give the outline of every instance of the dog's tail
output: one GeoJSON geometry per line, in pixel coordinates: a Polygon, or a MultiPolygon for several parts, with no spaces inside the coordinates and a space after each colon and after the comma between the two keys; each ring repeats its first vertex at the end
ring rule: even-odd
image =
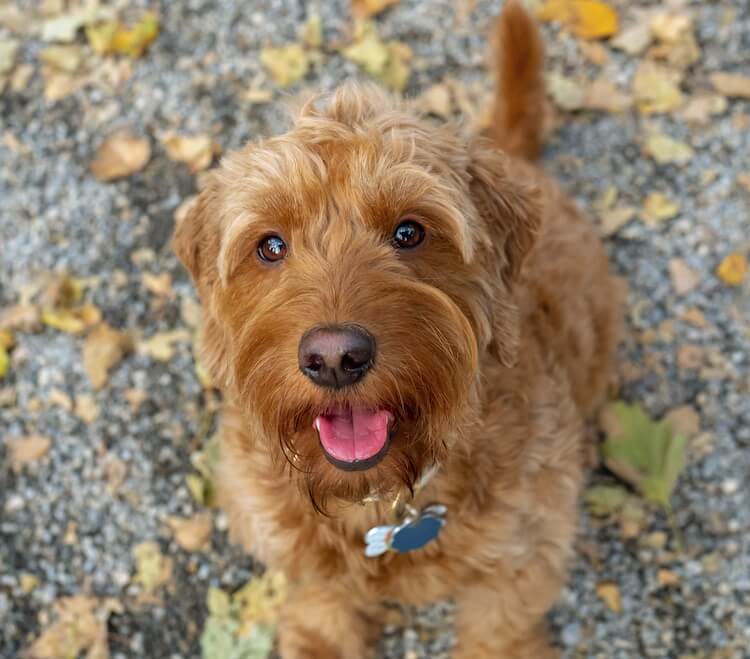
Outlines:
{"type": "Polygon", "coordinates": [[[545,111],[545,93],[543,67],[544,53],[542,39],[536,22],[522,6],[518,0],[507,0],[504,9],[496,21],[493,32],[495,65],[497,79],[492,111],[492,123],[486,131],[487,136],[494,140],[500,148],[512,155],[532,161],[538,157],[541,146],[545,111]]]}

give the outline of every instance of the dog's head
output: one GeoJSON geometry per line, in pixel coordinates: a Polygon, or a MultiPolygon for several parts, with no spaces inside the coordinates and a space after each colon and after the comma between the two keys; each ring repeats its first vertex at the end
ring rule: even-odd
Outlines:
{"type": "Polygon", "coordinates": [[[443,460],[478,413],[477,384],[481,359],[496,359],[511,366],[518,344],[518,313],[510,291],[539,219],[534,194],[512,176],[507,159],[482,140],[464,140],[454,128],[433,126],[400,109],[392,100],[373,87],[347,86],[331,96],[308,103],[290,132],[228,155],[209,179],[193,208],[176,229],[174,247],[197,284],[204,306],[204,358],[213,377],[270,443],[262,448],[300,470],[313,501],[321,507],[329,496],[356,501],[372,492],[412,486],[426,468],[443,460]]]}

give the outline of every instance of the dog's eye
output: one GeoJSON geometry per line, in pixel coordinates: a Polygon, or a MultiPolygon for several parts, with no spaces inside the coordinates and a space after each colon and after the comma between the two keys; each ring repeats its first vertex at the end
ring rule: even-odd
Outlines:
{"type": "Polygon", "coordinates": [[[263,261],[272,263],[277,262],[285,258],[288,250],[285,242],[278,235],[271,235],[264,238],[259,244],[257,250],[258,257],[263,261]]]}
{"type": "Polygon", "coordinates": [[[405,220],[398,225],[393,235],[393,245],[399,249],[410,249],[416,247],[421,244],[425,237],[425,230],[419,223],[413,220],[405,220]]]}

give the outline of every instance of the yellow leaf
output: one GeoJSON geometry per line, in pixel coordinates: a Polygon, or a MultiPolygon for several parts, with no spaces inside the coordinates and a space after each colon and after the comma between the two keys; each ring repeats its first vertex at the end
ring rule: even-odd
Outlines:
{"type": "Polygon", "coordinates": [[[173,356],[175,348],[175,344],[182,342],[189,342],[192,337],[190,331],[183,329],[179,329],[158,333],[153,335],[149,338],[138,343],[138,351],[151,357],[159,361],[169,361],[173,356]]]}
{"type": "Polygon", "coordinates": [[[176,542],[184,549],[191,552],[200,550],[206,547],[210,539],[213,528],[213,521],[211,516],[205,513],[201,513],[189,518],[171,517],[167,518],[167,523],[173,532],[176,542]]]}
{"type": "Polygon", "coordinates": [[[22,573],[19,578],[19,585],[24,593],[29,593],[36,589],[40,583],[40,579],[35,575],[28,573],[22,573]]]}
{"type": "Polygon", "coordinates": [[[89,394],[83,394],[76,395],[75,402],[74,414],[86,423],[92,423],[99,416],[99,408],[96,404],[94,397],[89,394]]]}
{"type": "Polygon", "coordinates": [[[718,92],[728,97],[745,98],[750,99],[750,77],[737,74],[732,74],[721,72],[710,75],[711,83],[718,92]]]}
{"type": "Polygon", "coordinates": [[[685,164],[693,157],[694,153],[692,148],[687,144],[660,133],[653,133],[647,137],[646,144],[646,152],[659,164],[685,164]]]}
{"type": "Polygon", "coordinates": [[[0,379],[4,378],[7,374],[10,368],[10,358],[6,347],[0,346],[0,379]]]}
{"type": "Polygon", "coordinates": [[[99,181],[107,182],[126,177],[143,169],[151,158],[151,148],[148,139],[136,137],[126,131],[119,131],[112,134],[105,139],[98,149],[95,156],[90,165],[90,170],[99,181]]]}
{"type": "Polygon", "coordinates": [[[746,258],[740,253],[734,252],[727,255],[722,261],[717,269],[717,275],[723,283],[729,286],[737,286],[741,285],[748,271],[748,264],[746,258]]]}
{"type": "Polygon", "coordinates": [[[76,45],[64,45],[62,46],[50,46],[41,51],[40,56],[40,60],[47,65],[68,73],[73,73],[79,69],[83,59],[83,52],[81,47],[76,45]]]}
{"type": "Polygon", "coordinates": [[[87,337],[82,350],[82,358],[84,367],[94,388],[98,389],[106,385],[109,370],[119,362],[131,346],[130,339],[124,334],[111,328],[105,324],[101,324],[92,331],[87,337]]]}
{"type": "Polygon", "coordinates": [[[49,438],[39,435],[32,435],[24,437],[14,437],[6,438],[5,442],[9,452],[8,454],[10,465],[13,470],[18,472],[26,465],[34,462],[46,455],[49,450],[51,442],[49,438]]]}
{"type": "Polygon", "coordinates": [[[358,18],[369,18],[378,14],[387,8],[396,5],[401,0],[352,0],[352,13],[358,18]]]}
{"type": "Polygon", "coordinates": [[[146,592],[152,592],[170,581],[172,570],[172,560],[161,553],[159,546],[156,542],[141,542],[133,548],[133,553],[136,563],[136,573],[133,578],[135,582],[140,583],[146,592]]]}
{"type": "Polygon", "coordinates": [[[652,192],[647,197],[644,203],[643,212],[643,219],[649,224],[655,225],[663,221],[675,217],[680,211],[680,203],[670,199],[661,193],[657,192],[652,192]]]}
{"type": "Polygon", "coordinates": [[[372,21],[365,21],[358,24],[355,31],[355,42],[342,51],[343,56],[361,66],[370,75],[376,78],[389,88],[399,91],[403,90],[408,81],[410,71],[408,63],[412,54],[408,46],[397,41],[383,42],[378,35],[375,25],[372,21]]]}
{"type": "Polygon", "coordinates": [[[453,112],[453,101],[450,89],[445,83],[439,83],[431,86],[424,91],[416,100],[417,107],[423,111],[440,117],[444,119],[449,119],[453,112]]]}
{"type": "Polygon", "coordinates": [[[317,49],[321,47],[323,42],[323,38],[322,21],[321,16],[317,13],[312,13],[309,16],[301,31],[300,37],[306,46],[313,49],[317,49]]]}
{"type": "Polygon", "coordinates": [[[112,52],[135,58],[141,57],[148,47],[157,37],[159,33],[159,20],[155,13],[151,12],[145,12],[137,24],[131,28],[127,28],[120,26],[114,35],[111,44],[111,48],[112,52]]]}
{"type": "Polygon", "coordinates": [[[0,329],[0,349],[4,349],[8,350],[13,346],[15,341],[13,335],[11,331],[7,329],[0,329]]]}
{"type": "Polygon", "coordinates": [[[8,73],[13,69],[20,44],[16,39],[2,39],[0,42],[0,75],[8,73]]]}
{"type": "Polygon", "coordinates": [[[549,0],[537,10],[537,17],[543,21],[557,21],[569,29],[575,36],[585,39],[594,39],[605,38],[615,35],[618,29],[618,15],[614,8],[599,0],[549,0]]]}
{"type": "Polygon", "coordinates": [[[644,114],[653,114],[670,112],[680,107],[685,100],[679,87],[681,80],[681,75],[677,72],[673,71],[649,61],[643,61],[637,70],[633,79],[632,90],[638,110],[644,114]]]}
{"type": "Polygon", "coordinates": [[[88,304],[81,307],[72,309],[64,308],[46,309],[42,311],[41,318],[43,323],[48,326],[63,332],[73,334],[80,334],[90,327],[98,323],[101,318],[101,312],[93,305],[88,304]]]}
{"type": "Polygon", "coordinates": [[[583,107],[586,95],[586,91],[581,83],[571,78],[556,72],[549,72],[546,77],[546,84],[547,90],[557,106],[564,110],[571,111],[578,110],[583,107]]]}
{"type": "Polygon", "coordinates": [[[601,229],[602,235],[609,236],[616,233],[636,215],[636,209],[630,206],[624,206],[600,211],[599,215],[601,223],[601,229]]]}
{"type": "Polygon", "coordinates": [[[281,572],[274,572],[268,571],[261,576],[253,578],[233,596],[233,602],[238,606],[241,626],[238,635],[243,636],[249,632],[250,627],[256,624],[271,624],[276,622],[281,608],[287,596],[287,581],[285,575],[281,572]]]}
{"type": "Polygon", "coordinates": [[[601,77],[591,82],[586,91],[583,101],[583,107],[587,109],[607,112],[618,113],[626,111],[633,105],[633,101],[632,97],[619,90],[612,81],[604,77],[601,77]]]}
{"type": "Polygon", "coordinates": [[[92,49],[100,55],[104,55],[112,53],[114,39],[120,25],[118,21],[114,20],[97,23],[86,26],[86,37],[92,49]]]}
{"type": "Polygon", "coordinates": [[[184,136],[173,133],[169,133],[161,140],[170,159],[187,164],[193,173],[206,169],[212,164],[214,157],[220,153],[221,149],[209,136],[205,135],[184,136]]]}
{"type": "Polygon", "coordinates": [[[618,614],[622,612],[622,608],[620,592],[618,585],[613,582],[599,582],[596,587],[596,593],[605,603],[610,610],[618,614]]]}
{"type": "Polygon", "coordinates": [[[261,62],[269,72],[276,83],[282,87],[287,87],[299,81],[307,74],[309,67],[309,57],[300,44],[293,43],[279,48],[266,48],[261,51],[260,58],[261,62]]]}

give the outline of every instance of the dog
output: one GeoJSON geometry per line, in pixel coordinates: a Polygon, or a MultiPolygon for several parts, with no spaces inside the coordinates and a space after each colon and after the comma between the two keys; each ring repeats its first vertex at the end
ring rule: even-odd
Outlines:
{"type": "Polygon", "coordinates": [[[423,603],[450,598],[456,602],[456,657],[460,659],[556,657],[544,620],[563,586],[576,532],[577,499],[584,475],[584,423],[605,397],[621,329],[621,292],[596,231],[561,189],[535,164],[541,146],[544,114],[543,45],[536,24],[516,0],[508,0],[494,28],[497,83],[490,128],[482,135],[468,136],[455,126],[430,123],[375,87],[350,83],[305,105],[289,132],[228,154],[208,178],[191,210],[176,228],[173,245],[203,300],[203,363],[224,394],[220,487],[233,538],[267,565],[286,573],[291,588],[279,627],[279,652],[284,659],[359,659],[373,656],[384,602],[423,603]]]}

